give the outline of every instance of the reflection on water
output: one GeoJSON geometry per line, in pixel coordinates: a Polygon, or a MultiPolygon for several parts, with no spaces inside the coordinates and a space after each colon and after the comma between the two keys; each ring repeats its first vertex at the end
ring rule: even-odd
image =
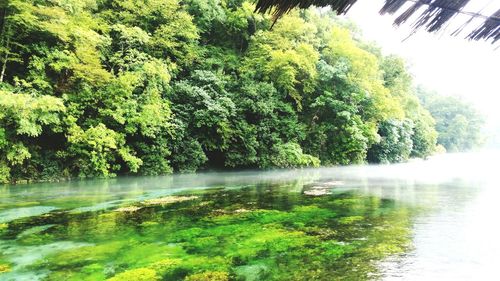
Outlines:
{"type": "Polygon", "coordinates": [[[377,279],[400,280],[493,280],[500,250],[496,239],[500,233],[494,216],[499,210],[495,200],[500,195],[494,177],[498,153],[439,156],[428,161],[417,161],[401,165],[330,168],[296,170],[231,172],[157,177],[134,177],[100,180],[0,187],[0,280],[295,280],[360,280],[377,279]]]}
{"type": "MultiPolygon", "coordinates": [[[[500,244],[497,239],[500,235],[500,224],[497,217],[500,212],[498,201],[500,197],[500,186],[498,182],[498,161],[500,154],[496,153],[457,156],[450,159],[458,169],[452,177],[458,184],[441,184],[439,189],[435,189],[433,197],[437,199],[431,211],[421,216],[416,217],[413,228],[413,239],[414,250],[407,253],[402,257],[393,257],[382,264],[386,280],[498,280],[498,265],[500,265],[500,244]]],[[[444,163],[449,159],[444,158],[440,163],[444,163]]],[[[441,169],[447,169],[444,164],[441,169]]]]}

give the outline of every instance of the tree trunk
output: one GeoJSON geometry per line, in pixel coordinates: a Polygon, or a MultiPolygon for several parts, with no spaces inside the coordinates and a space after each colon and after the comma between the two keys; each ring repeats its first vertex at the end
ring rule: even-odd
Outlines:
{"type": "MultiPolygon", "coordinates": [[[[5,75],[7,62],[8,58],[8,53],[6,53],[2,67],[2,69],[0,75],[0,83],[2,83],[5,75]]],[[[8,48],[8,45],[7,46],[8,48]]]]}
{"type": "Polygon", "coordinates": [[[5,48],[5,56],[4,54],[2,69],[0,75],[0,83],[2,83],[5,75],[7,63],[8,61],[9,55],[10,35],[9,37],[10,30],[10,26],[8,26],[8,20],[7,18],[8,12],[6,8],[3,14],[2,28],[2,32],[0,35],[0,42],[3,44],[4,41],[6,41],[5,48]]]}

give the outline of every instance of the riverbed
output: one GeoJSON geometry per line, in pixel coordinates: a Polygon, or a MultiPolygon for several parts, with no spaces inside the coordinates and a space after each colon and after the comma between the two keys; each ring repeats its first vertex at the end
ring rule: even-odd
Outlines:
{"type": "Polygon", "coordinates": [[[260,280],[497,280],[496,266],[500,263],[500,229],[497,216],[500,212],[498,178],[498,151],[470,154],[449,154],[397,165],[334,167],[313,169],[205,173],[150,177],[129,177],[9,186],[0,187],[0,280],[260,280]]]}

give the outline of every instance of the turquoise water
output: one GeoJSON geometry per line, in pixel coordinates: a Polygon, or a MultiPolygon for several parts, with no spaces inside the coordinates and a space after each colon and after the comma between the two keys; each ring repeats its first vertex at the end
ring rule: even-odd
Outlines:
{"type": "Polygon", "coordinates": [[[294,170],[234,172],[179,175],[159,177],[126,177],[113,179],[10,186],[0,187],[0,280],[369,280],[376,279],[401,280],[460,279],[470,277],[492,277],[491,265],[499,260],[495,253],[498,230],[494,222],[497,194],[494,177],[494,153],[479,155],[450,155],[398,165],[349,167],[294,170]]]}

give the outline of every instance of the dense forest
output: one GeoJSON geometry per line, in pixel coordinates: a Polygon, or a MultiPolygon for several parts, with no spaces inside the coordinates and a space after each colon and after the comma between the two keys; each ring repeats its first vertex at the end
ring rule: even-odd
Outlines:
{"type": "Polygon", "coordinates": [[[477,109],[470,104],[457,97],[451,96],[445,96],[439,95],[435,92],[419,86],[416,90],[416,93],[424,107],[428,109],[435,120],[438,133],[437,143],[449,152],[467,151],[477,148],[482,145],[485,140],[483,136],[484,134],[481,130],[485,122],[484,117],[478,113],[477,109]]]}
{"type": "MultiPolygon", "coordinates": [[[[437,140],[451,150],[473,147],[467,143],[453,143],[454,134],[438,135],[437,130],[451,130],[440,117],[435,120],[431,114],[442,116],[451,113],[430,98],[420,101],[404,61],[396,56],[385,56],[377,46],[364,41],[354,25],[338,18],[332,13],[315,10],[294,10],[274,24],[270,16],[254,13],[253,2],[236,0],[8,0],[0,5],[0,182],[48,180],[76,177],[107,177],[119,174],[155,175],[204,169],[289,167],[400,162],[412,157],[425,157],[434,152],[437,140]],[[433,108],[430,113],[423,105],[433,108]]],[[[470,143],[477,142],[469,136],[470,143]]]]}

